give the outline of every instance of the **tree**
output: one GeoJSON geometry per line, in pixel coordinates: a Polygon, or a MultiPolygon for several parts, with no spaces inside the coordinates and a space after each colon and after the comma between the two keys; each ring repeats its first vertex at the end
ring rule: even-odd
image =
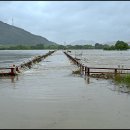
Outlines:
{"type": "Polygon", "coordinates": [[[65,49],[65,46],[63,45],[58,45],[58,49],[65,49]]]}
{"type": "Polygon", "coordinates": [[[120,50],[125,50],[129,49],[129,48],[128,44],[123,41],[120,41],[118,40],[115,45],[115,49],[120,50]]]}
{"type": "Polygon", "coordinates": [[[42,44],[37,44],[35,47],[35,49],[44,49],[44,45],[42,44]]]}
{"type": "Polygon", "coordinates": [[[103,45],[98,43],[95,44],[95,49],[103,49],[103,45]]]}

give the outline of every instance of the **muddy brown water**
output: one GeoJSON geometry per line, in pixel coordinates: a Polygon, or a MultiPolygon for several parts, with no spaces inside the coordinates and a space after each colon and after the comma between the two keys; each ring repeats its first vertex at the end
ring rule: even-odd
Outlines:
{"type": "MultiPolygon", "coordinates": [[[[63,51],[57,51],[51,56],[50,56],[38,64],[34,65],[32,69],[25,71],[16,77],[14,78],[7,77],[0,78],[0,128],[10,128],[14,129],[16,128],[20,129],[39,128],[48,128],[53,129],[60,128],[65,129],[72,128],[104,128],[130,128],[130,95],[127,93],[122,93],[120,90],[120,86],[116,84],[110,80],[106,80],[93,78],[83,77],[79,75],[72,75],[72,71],[78,67],[74,66],[62,52],[63,51]]],[[[32,51],[27,58],[37,53],[32,51]]],[[[40,50],[38,54],[43,54],[40,50]]],[[[28,55],[23,52],[23,55],[28,55]]]]}

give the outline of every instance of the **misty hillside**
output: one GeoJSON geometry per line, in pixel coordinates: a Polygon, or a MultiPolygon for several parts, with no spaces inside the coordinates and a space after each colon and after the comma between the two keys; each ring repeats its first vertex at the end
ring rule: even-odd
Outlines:
{"type": "Polygon", "coordinates": [[[0,21],[0,44],[7,45],[21,45],[19,44],[26,45],[32,45],[41,44],[48,45],[57,44],[53,42],[52,42],[45,38],[37,35],[31,34],[30,32],[26,31],[23,29],[7,24],[0,21]]]}
{"type": "Polygon", "coordinates": [[[78,41],[74,41],[69,44],[72,45],[87,45],[85,44],[95,45],[96,42],[91,40],[76,40],[78,41]]]}

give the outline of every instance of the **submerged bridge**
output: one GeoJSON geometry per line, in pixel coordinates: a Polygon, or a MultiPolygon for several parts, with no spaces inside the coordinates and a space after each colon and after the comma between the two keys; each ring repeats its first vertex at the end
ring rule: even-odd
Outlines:
{"type": "Polygon", "coordinates": [[[82,73],[84,75],[95,77],[100,78],[101,76],[101,78],[105,75],[111,76],[114,75],[121,74],[125,74],[130,73],[130,69],[120,68],[103,68],[105,67],[101,68],[95,67],[90,67],[86,66],[80,62],[77,58],[72,57],[71,55],[64,51],[64,54],[76,65],[80,68],[80,73],[82,73]],[[123,71],[127,71],[128,72],[123,72],[123,71]],[[110,75],[111,74],[113,75],[110,75]]]}
{"type": "MultiPolygon", "coordinates": [[[[130,69],[124,68],[107,68],[101,67],[103,68],[95,67],[89,67],[83,64],[75,57],[75,58],[68,53],[68,52],[64,51],[63,53],[76,65],[80,68],[79,69],[80,73],[86,76],[89,76],[99,78],[105,77],[107,74],[107,76],[111,76],[119,74],[125,74],[130,73],[130,69]]],[[[17,66],[13,65],[12,67],[6,68],[0,68],[0,76],[14,76],[19,74],[20,72],[21,74],[21,70],[23,70],[27,68],[31,69],[30,68],[34,65],[32,64],[35,64],[39,62],[44,58],[44,59],[54,53],[56,51],[49,51],[49,52],[43,55],[36,56],[32,59],[17,66]],[[7,71],[9,72],[5,72],[5,70],[7,71]]]]}
{"type": "Polygon", "coordinates": [[[34,64],[38,63],[39,62],[44,58],[44,59],[54,53],[56,51],[49,51],[49,52],[45,54],[40,56],[39,54],[39,56],[35,56],[33,59],[23,63],[17,66],[13,65],[12,67],[4,68],[0,68],[0,76],[14,76],[19,74],[21,69],[29,68],[30,69],[33,65],[34,64]],[[7,71],[9,72],[6,72],[7,71]]]}

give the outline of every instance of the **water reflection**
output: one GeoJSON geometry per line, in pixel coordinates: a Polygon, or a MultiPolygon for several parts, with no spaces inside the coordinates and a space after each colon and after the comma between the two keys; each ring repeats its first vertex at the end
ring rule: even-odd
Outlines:
{"type": "Polygon", "coordinates": [[[18,75],[14,76],[9,77],[11,78],[11,82],[14,83],[16,83],[14,82],[20,80],[18,79],[18,75]]]}
{"type": "Polygon", "coordinates": [[[9,79],[10,79],[11,83],[14,83],[19,80],[19,79],[18,75],[14,76],[4,76],[0,77],[0,79],[6,79],[4,80],[9,79]]]}
{"type": "Polygon", "coordinates": [[[90,77],[86,76],[84,76],[84,78],[87,84],[90,84],[90,77]]]}
{"type": "Polygon", "coordinates": [[[99,83],[102,79],[103,80],[106,82],[108,81],[110,85],[109,85],[108,89],[114,91],[118,92],[119,93],[125,93],[130,94],[130,86],[123,84],[119,84],[115,82],[113,81],[115,80],[110,79],[96,78],[95,78],[85,75],[81,72],[82,73],[76,74],[72,74],[72,76],[76,76],[79,77],[84,78],[86,84],[91,84],[90,80],[94,79],[99,80],[99,83]]]}
{"type": "Polygon", "coordinates": [[[124,85],[126,84],[121,84],[115,83],[113,84],[112,82],[113,86],[114,87],[109,87],[110,90],[115,91],[119,93],[123,93],[130,94],[130,86],[124,85]]]}

